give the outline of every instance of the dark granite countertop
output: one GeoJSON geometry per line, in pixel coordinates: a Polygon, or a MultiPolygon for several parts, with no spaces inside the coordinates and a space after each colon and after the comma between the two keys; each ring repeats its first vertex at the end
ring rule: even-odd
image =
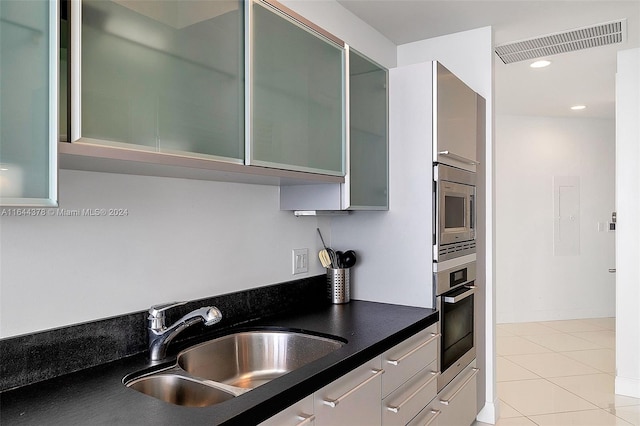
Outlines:
{"type": "MultiPolygon", "coordinates": [[[[134,372],[152,368],[145,354],[140,354],[0,393],[0,423],[4,425],[22,424],[35,425],[127,425],[150,424],[158,425],[201,424],[215,425],[222,424],[255,424],[264,420],[437,321],[439,313],[430,309],[352,300],[349,304],[318,307],[309,312],[286,313],[270,318],[253,321],[224,332],[265,327],[274,327],[306,331],[338,337],[348,342],[343,347],[292,372],[275,379],[245,394],[213,406],[198,408],[172,405],[125,387],[122,381],[123,377],[134,372]]],[[[174,354],[165,365],[174,364],[176,352],[182,348],[178,344],[169,351],[174,354]]],[[[217,336],[210,334],[207,339],[217,336]]]]}

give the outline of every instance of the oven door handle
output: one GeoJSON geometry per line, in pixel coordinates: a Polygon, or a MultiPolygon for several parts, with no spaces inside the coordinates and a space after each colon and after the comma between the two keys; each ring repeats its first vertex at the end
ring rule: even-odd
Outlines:
{"type": "Polygon", "coordinates": [[[465,288],[469,289],[469,290],[459,295],[453,297],[449,296],[444,296],[443,298],[445,303],[457,303],[462,300],[472,295],[476,292],[477,286],[473,286],[471,285],[469,286],[465,286],[465,288]]]}

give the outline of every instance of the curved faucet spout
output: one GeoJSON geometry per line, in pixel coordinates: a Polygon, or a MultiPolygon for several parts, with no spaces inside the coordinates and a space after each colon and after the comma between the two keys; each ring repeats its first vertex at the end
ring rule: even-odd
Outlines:
{"type": "Polygon", "coordinates": [[[163,305],[152,306],[149,310],[148,323],[148,328],[150,359],[153,361],[159,361],[165,358],[168,345],[174,338],[184,330],[192,325],[202,322],[206,326],[210,326],[221,321],[223,315],[218,308],[209,306],[197,309],[187,314],[170,326],[165,326],[165,312],[169,309],[185,304],[187,302],[179,302],[163,305]]]}

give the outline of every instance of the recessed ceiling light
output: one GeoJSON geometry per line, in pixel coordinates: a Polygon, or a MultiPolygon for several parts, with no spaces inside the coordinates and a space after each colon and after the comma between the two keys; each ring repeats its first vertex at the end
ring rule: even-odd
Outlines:
{"type": "Polygon", "coordinates": [[[586,106],[584,105],[576,105],[569,108],[572,110],[582,110],[586,109],[586,106]]]}
{"type": "Polygon", "coordinates": [[[552,63],[550,61],[546,60],[540,60],[530,64],[530,67],[533,68],[543,68],[548,66],[552,63]]]}

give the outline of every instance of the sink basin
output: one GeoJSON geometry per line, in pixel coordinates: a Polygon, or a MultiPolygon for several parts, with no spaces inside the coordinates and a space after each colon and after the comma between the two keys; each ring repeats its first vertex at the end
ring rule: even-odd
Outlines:
{"type": "Polygon", "coordinates": [[[177,364],[159,371],[142,375],[133,374],[123,379],[125,385],[140,392],[172,404],[194,407],[202,407],[217,404],[243,394],[258,386],[322,357],[343,346],[343,342],[337,340],[301,333],[282,331],[248,331],[227,335],[192,347],[183,351],[178,355],[177,364]]]}
{"type": "Polygon", "coordinates": [[[342,347],[344,343],[331,339],[302,333],[275,331],[251,331],[237,333],[221,337],[198,345],[188,349],[178,355],[178,366],[191,375],[205,379],[241,388],[252,389],[324,356],[342,347]]]}
{"type": "Polygon", "coordinates": [[[173,374],[157,374],[139,378],[131,381],[126,384],[129,387],[143,393],[172,404],[194,407],[202,407],[216,404],[231,399],[234,395],[212,387],[203,384],[197,381],[181,376],[173,374]]]}

